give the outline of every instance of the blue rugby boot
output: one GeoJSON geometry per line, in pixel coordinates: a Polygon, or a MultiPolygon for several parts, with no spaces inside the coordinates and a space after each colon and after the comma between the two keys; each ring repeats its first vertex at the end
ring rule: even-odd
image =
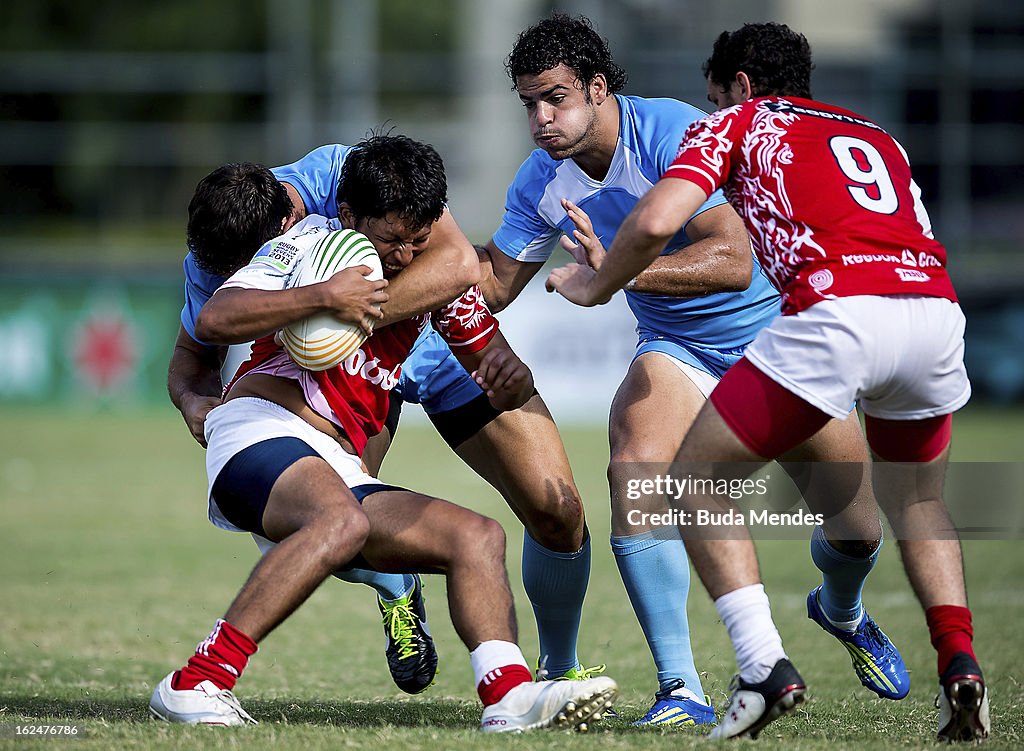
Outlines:
{"type": "Polygon", "coordinates": [[[854,670],[863,685],[881,697],[896,700],[906,697],[910,689],[910,677],[900,653],[865,610],[860,623],[855,631],[851,632],[836,628],[823,613],[819,598],[820,585],[810,592],[807,599],[808,618],[816,622],[828,633],[840,641],[850,654],[854,670]]]}
{"type": "Polygon", "coordinates": [[[643,717],[633,723],[634,726],[682,726],[713,725],[717,722],[709,697],[705,696],[706,704],[702,704],[690,696],[677,694],[684,686],[684,681],[679,679],[666,682],[665,686],[655,694],[655,701],[653,705],[643,717]]]}

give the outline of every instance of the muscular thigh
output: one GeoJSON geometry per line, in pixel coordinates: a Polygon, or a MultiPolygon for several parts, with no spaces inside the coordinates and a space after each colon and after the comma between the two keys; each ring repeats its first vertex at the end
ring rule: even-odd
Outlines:
{"type": "Polygon", "coordinates": [[[492,523],[490,519],[451,502],[407,490],[394,489],[373,493],[362,500],[362,509],[370,523],[370,531],[362,552],[363,557],[373,569],[384,572],[445,572],[453,554],[467,538],[472,538],[474,529],[482,529],[492,523]]]}
{"type": "Polygon", "coordinates": [[[307,456],[298,460],[283,471],[274,484],[262,515],[262,527],[266,537],[272,541],[281,541],[302,527],[316,523],[320,520],[341,518],[361,513],[357,502],[351,491],[334,467],[319,456],[307,456]]]}
{"type": "Polygon", "coordinates": [[[540,395],[535,395],[520,409],[502,413],[454,449],[456,453],[479,475],[501,493],[512,509],[524,522],[535,512],[559,514],[558,510],[566,501],[579,503],[579,496],[566,453],[556,426],[540,395]]]}
{"type": "Polygon", "coordinates": [[[671,462],[705,399],[697,386],[667,357],[659,353],[648,353],[640,356],[632,363],[612,402],[609,424],[609,439],[613,461],[671,462]]]}
{"type": "Polygon", "coordinates": [[[842,419],[834,418],[804,443],[788,452],[778,460],[797,486],[812,512],[824,514],[826,530],[833,541],[848,540],[877,539],[881,532],[872,491],[871,475],[867,448],[856,410],[842,419]]]}
{"type": "Polygon", "coordinates": [[[662,508],[641,508],[638,501],[628,499],[625,489],[629,481],[667,472],[687,432],[705,401],[703,394],[689,377],[672,361],[660,353],[647,353],[639,356],[631,365],[613,400],[609,422],[609,439],[611,450],[610,475],[613,534],[633,534],[649,530],[628,524],[626,517],[632,509],[654,514],[662,508]]]}
{"type": "Polygon", "coordinates": [[[833,418],[807,441],[786,453],[782,458],[785,461],[816,462],[856,462],[860,463],[868,461],[868,454],[863,432],[856,411],[851,411],[844,419],[833,418]]]}

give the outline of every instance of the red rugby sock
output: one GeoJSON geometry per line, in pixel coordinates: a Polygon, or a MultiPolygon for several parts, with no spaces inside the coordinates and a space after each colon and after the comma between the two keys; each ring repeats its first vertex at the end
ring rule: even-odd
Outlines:
{"type": "Polygon", "coordinates": [[[532,675],[528,668],[521,665],[513,664],[490,670],[480,682],[476,688],[484,706],[490,706],[500,701],[510,690],[523,683],[532,682],[532,675]]]}
{"type": "Polygon", "coordinates": [[[175,690],[190,690],[204,680],[209,680],[222,689],[231,690],[247,665],[248,660],[258,649],[257,643],[223,619],[218,619],[210,636],[198,645],[195,653],[189,660],[186,666],[174,674],[171,685],[175,690]]]}
{"type": "Polygon", "coordinates": [[[928,608],[925,612],[932,643],[938,653],[938,671],[940,675],[945,672],[954,655],[959,652],[964,652],[976,659],[972,646],[973,632],[971,611],[965,607],[950,605],[941,605],[928,608]]]}

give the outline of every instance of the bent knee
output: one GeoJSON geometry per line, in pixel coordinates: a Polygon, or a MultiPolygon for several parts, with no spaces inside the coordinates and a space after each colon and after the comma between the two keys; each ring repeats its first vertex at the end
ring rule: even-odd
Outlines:
{"type": "Polygon", "coordinates": [[[320,542],[320,550],[326,564],[331,568],[338,568],[346,564],[360,552],[365,544],[370,532],[370,521],[360,507],[331,509],[321,514],[313,525],[317,532],[317,538],[320,542]]]}
{"type": "Polygon", "coordinates": [[[574,487],[565,487],[548,494],[542,502],[520,507],[525,526],[531,537],[540,544],[550,549],[566,552],[576,551],[582,542],[584,522],[584,511],[582,502],[574,487]]]}
{"type": "Polygon", "coordinates": [[[879,534],[877,538],[873,540],[829,540],[829,544],[837,551],[842,554],[852,558],[863,559],[870,558],[881,547],[881,530],[879,527],[879,534]]]}
{"type": "Polygon", "coordinates": [[[458,523],[452,553],[453,558],[459,556],[476,560],[492,558],[497,558],[504,562],[506,543],[506,537],[504,529],[496,520],[478,514],[472,513],[458,523]]]}
{"type": "Polygon", "coordinates": [[[651,446],[643,442],[631,441],[613,442],[610,451],[610,461],[608,469],[609,478],[615,472],[637,464],[652,463],[664,463],[674,457],[675,451],[669,452],[669,459],[666,458],[666,449],[659,447],[651,446]]]}

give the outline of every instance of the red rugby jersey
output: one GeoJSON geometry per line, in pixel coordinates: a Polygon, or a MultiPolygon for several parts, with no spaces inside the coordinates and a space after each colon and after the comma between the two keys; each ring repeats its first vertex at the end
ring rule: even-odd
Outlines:
{"type": "MultiPolygon", "coordinates": [[[[389,393],[397,385],[401,372],[401,364],[408,356],[421,330],[427,325],[433,325],[457,355],[463,353],[469,354],[482,350],[498,332],[498,323],[490,312],[478,287],[473,287],[453,302],[430,316],[425,315],[399,322],[375,331],[356,352],[334,369],[310,373],[356,451],[361,456],[369,438],[381,431],[387,416],[389,393]]],[[[251,357],[239,369],[232,383],[282,351],[271,335],[254,343],[251,357]]]]}
{"type": "Polygon", "coordinates": [[[782,294],[782,313],[790,315],[825,299],[848,296],[909,294],[957,300],[946,269],[946,250],[934,237],[904,149],[878,125],[850,111],[812,100],[790,97],[761,97],[715,113],[694,123],[684,135],[677,158],[662,177],[688,179],[709,194],[721,187],[727,199],[744,220],[754,249],[767,275],[782,294]]]}

